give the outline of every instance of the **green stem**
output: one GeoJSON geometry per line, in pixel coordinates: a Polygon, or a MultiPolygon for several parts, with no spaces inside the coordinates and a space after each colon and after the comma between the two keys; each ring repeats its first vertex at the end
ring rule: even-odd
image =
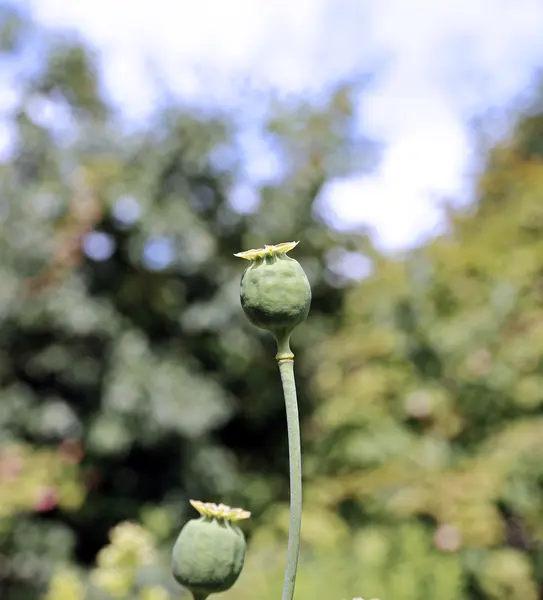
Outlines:
{"type": "Polygon", "coordinates": [[[290,478],[290,517],[287,556],[282,600],[292,600],[294,592],[300,544],[302,509],[302,474],[301,451],[300,431],[297,398],[294,371],[294,358],[289,345],[289,335],[278,339],[278,352],[276,358],[278,360],[286,408],[288,436],[290,478]]]}

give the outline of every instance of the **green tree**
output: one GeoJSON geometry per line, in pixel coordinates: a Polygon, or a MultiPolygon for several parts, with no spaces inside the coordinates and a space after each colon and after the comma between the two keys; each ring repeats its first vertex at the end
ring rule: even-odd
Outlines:
{"type": "Polygon", "coordinates": [[[450,211],[449,232],[410,253],[404,260],[375,258],[373,275],[348,294],[342,328],[324,341],[314,360],[321,366],[314,380],[317,395],[326,399],[311,418],[312,454],[307,462],[307,495],[320,515],[339,513],[364,540],[369,535],[379,554],[375,527],[384,535],[383,563],[389,568],[368,592],[399,600],[441,597],[480,599],[537,598],[541,596],[543,524],[543,270],[543,167],[540,144],[543,121],[543,105],[539,101],[527,115],[521,115],[512,136],[490,149],[484,172],[476,181],[477,202],[467,211],[450,211]],[[420,561],[432,566],[428,572],[436,588],[422,583],[420,561]],[[409,551],[399,554],[404,536],[410,536],[409,551]]]}
{"type": "Polygon", "coordinates": [[[103,99],[95,58],[80,39],[43,32],[22,13],[11,12],[5,38],[5,59],[17,72],[18,98],[9,118],[14,140],[10,160],[0,166],[0,270],[2,278],[0,293],[0,451],[22,441],[36,451],[72,449],[75,456],[69,476],[72,486],[83,485],[86,492],[68,506],[56,501],[57,485],[51,478],[53,498],[43,511],[25,504],[2,517],[0,584],[9,600],[32,598],[51,577],[52,566],[73,559],[90,566],[112,527],[129,519],[140,520],[162,541],[170,543],[186,516],[188,497],[242,504],[259,516],[270,504],[288,497],[284,408],[270,340],[253,332],[239,307],[240,264],[232,254],[246,248],[289,238],[302,240],[297,257],[310,275],[313,290],[312,325],[299,332],[293,341],[298,356],[301,414],[307,420],[316,403],[308,384],[316,367],[306,359],[308,349],[323,340],[340,321],[344,291],[327,280],[327,252],[334,248],[357,249],[360,237],[334,233],[312,210],[323,184],[357,155],[373,160],[374,147],[346,135],[353,116],[349,85],[332,92],[327,106],[316,108],[306,101],[289,110],[270,104],[269,123],[262,124],[262,134],[272,139],[287,167],[275,182],[252,186],[261,203],[255,213],[243,214],[233,209],[232,194],[243,181],[244,161],[235,139],[240,126],[229,115],[192,110],[172,101],[134,132],[103,99]],[[23,69],[28,52],[37,58],[31,71],[23,69]]]}

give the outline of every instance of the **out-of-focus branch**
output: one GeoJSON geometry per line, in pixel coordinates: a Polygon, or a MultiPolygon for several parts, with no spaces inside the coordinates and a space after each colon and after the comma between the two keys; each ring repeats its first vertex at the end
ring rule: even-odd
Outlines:
{"type": "Polygon", "coordinates": [[[84,167],[79,167],[73,176],[73,190],[69,205],[67,214],[57,230],[50,259],[48,263],[39,274],[24,282],[23,295],[27,299],[37,295],[57,284],[69,275],[71,271],[79,265],[83,258],[83,239],[86,234],[91,231],[101,219],[103,214],[102,205],[97,195],[88,182],[89,175],[84,167]]]}

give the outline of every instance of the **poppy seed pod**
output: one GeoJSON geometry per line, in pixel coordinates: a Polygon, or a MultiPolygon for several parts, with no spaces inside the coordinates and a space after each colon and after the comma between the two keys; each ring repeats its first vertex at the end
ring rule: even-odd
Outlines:
{"type": "Polygon", "coordinates": [[[172,556],[172,570],[174,578],[191,592],[195,600],[203,600],[211,594],[223,592],[231,588],[238,578],[242,570],[245,558],[246,546],[244,535],[235,523],[240,520],[250,518],[250,513],[239,508],[231,508],[222,504],[218,505],[190,500],[191,505],[200,513],[201,518],[188,521],[181,531],[174,546],[172,556]]]}
{"type": "Polygon", "coordinates": [[[299,242],[289,242],[276,245],[267,245],[263,248],[239,253],[234,255],[252,262],[241,277],[241,303],[245,313],[251,322],[258,327],[272,332],[277,339],[289,335],[295,327],[306,319],[311,305],[311,288],[306,275],[299,263],[287,255],[299,242]]]}

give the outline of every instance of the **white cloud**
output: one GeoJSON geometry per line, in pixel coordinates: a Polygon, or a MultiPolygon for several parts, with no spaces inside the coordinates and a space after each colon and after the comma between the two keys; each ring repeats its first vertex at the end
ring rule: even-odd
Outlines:
{"type": "Polygon", "coordinates": [[[382,248],[391,250],[402,249],[441,229],[443,217],[437,199],[454,196],[459,201],[466,200],[463,177],[471,159],[469,139],[459,110],[484,108],[490,104],[505,104],[529,85],[534,67],[543,62],[543,8],[537,0],[525,0],[515,3],[504,0],[477,0],[452,3],[438,1],[430,3],[413,0],[389,0],[374,5],[371,17],[372,43],[391,52],[391,65],[377,87],[366,97],[364,119],[368,130],[390,143],[377,175],[338,182],[326,194],[340,221],[368,224],[376,231],[376,240],[382,248]]]}
{"type": "Polygon", "coordinates": [[[207,94],[213,97],[220,96],[224,81],[215,80],[215,87],[206,80],[207,90],[203,89],[198,75],[210,71],[213,76],[222,75],[225,79],[250,74],[257,82],[294,90],[311,83],[314,69],[308,49],[314,48],[322,25],[325,0],[273,0],[266,2],[255,0],[198,0],[137,0],[96,0],[91,3],[66,0],[31,0],[34,13],[42,23],[55,28],[72,28],[83,32],[93,45],[105,52],[104,77],[113,94],[114,99],[124,106],[132,117],[137,118],[147,113],[157,101],[157,90],[153,90],[151,76],[161,78],[174,91],[186,98],[207,94]]]}
{"type": "Polygon", "coordinates": [[[96,0],[90,3],[61,0],[33,0],[34,12],[42,22],[54,27],[74,27],[83,31],[92,42],[109,51],[121,49],[160,58],[161,63],[177,63],[181,70],[189,63],[196,65],[218,65],[223,68],[255,65],[255,58],[260,56],[262,49],[269,54],[272,43],[275,52],[280,54],[285,46],[294,51],[298,60],[311,39],[320,16],[321,0],[300,0],[295,3],[285,0],[275,0],[264,3],[253,0],[233,0],[229,2],[214,0],[138,0],[96,0]]]}
{"type": "Polygon", "coordinates": [[[462,182],[459,176],[464,165],[464,152],[467,145],[466,134],[458,122],[451,118],[429,123],[425,126],[396,138],[386,151],[379,171],[372,176],[351,178],[332,183],[325,192],[329,203],[333,203],[336,219],[345,226],[355,222],[368,224],[374,231],[376,243],[384,250],[399,250],[409,246],[425,236],[435,233],[442,227],[442,214],[435,199],[459,195],[462,191],[462,182]]]}
{"type": "Polygon", "coordinates": [[[396,75],[410,76],[419,85],[425,81],[444,84],[443,71],[449,76],[455,73],[464,77],[464,86],[471,75],[479,74],[479,93],[486,78],[489,95],[510,94],[523,85],[537,57],[541,58],[543,51],[543,8],[538,0],[521,0],[513,3],[508,0],[465,0],[458,2],[440,2],[424,3],[413,0],[390,0],[376,5],[373,17],[376,44],[382,44],[396,51],[396,75]]]}

